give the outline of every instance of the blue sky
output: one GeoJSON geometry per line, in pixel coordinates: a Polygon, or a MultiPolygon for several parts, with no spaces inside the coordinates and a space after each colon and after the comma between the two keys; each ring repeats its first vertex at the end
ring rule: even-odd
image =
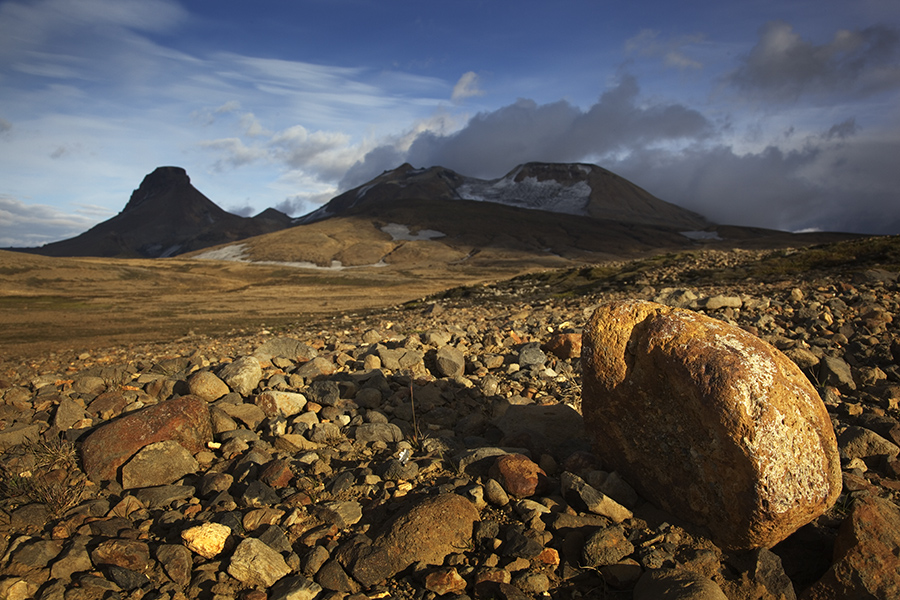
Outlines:
{"type": "Polygon", "coordinates": [[[494,179],[525,161],[593,162],[622,175],[661,198],[699,212],[717,222],[792,230],[817,229],[900,234],[900,5],[894,0],[616,2],[571,0],[555,2],[458,0],[443,3],[399,0],[232,1],[116,0],[0,1],[0,246],[38,245],[77,234],[120,211],[146,174],[162,164],[186,167],[194,185],[223,208],[249,216],[272,206],[294,215],[305,214],[340,192],[407,161],[420,168],[439,164],[467,175],[494,179]]]}

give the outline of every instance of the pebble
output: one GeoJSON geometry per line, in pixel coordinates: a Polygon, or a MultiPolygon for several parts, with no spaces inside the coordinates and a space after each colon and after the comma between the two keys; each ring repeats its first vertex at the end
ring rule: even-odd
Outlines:
{"type": "Polygon", "coordinates": [[[713,597],[748,597],[750,585],[775,593],[814,586],[820,573],[805,577],[805,557],[829,546],[843,522],[849,558],[833,566],[831,584],[868,586],[858,593],[894,593],[896,582],[881,567],[900,555],[900,541],[884,549],[872,541],[894,539],[900,477],[897,449],[900,438],[900,341],[897,277],[856,278],[811,272],[794,281],[718,280],[703,274],[759,262],[765,254],[702,250],[692,256],[642,266],[644,283],[598,279],[596,289],[565,295],[528,278],[472,288],[464,297],[431,299],[426,310],[415,305],[287,327],[283,336],[244,334],[75,354],[64,352],[18,364],[4,362],[0,386],[0,467],[46,480],[52,470],[72,473],[73,509],[22,498],[0,525],[0,596],[55,598],[123,597],[300,600],[376,597],[516,598],[567,595],[576,581],[591,580],[636,598],[681,593],[677,579],[659,577],[677,568],[713,597]],[[580,420],[580,330],[600,301],[636,297],[693,308],[749,330],[782,349],[818,387],[840,440],[844,489],[837,507],[788,540],[791,552],[776,547],[742,561],[698,532],[681,530],[637,493],[634,484],[592,453],[580,420]],[[119,455],[118,444],[141,437],[118,432],[93,451],[88,440],[109,425],[169,407],[182,407],[166,416],[193,423],[187,427],[145,426],[148,437],[119,455]],[[500,458],[517,454],[545,484],[520,496],[509,493],[513,483],[490,469],[500,458]],[[57,433],[75,448],[76,460],[66,466],[43,464],[33,441],[53,442],[57,433]],[[161,447],[188,466],[169,470],[161,481],[137,464],[161,447]],[[114,466],[98,477],[85,478],[80,469],[101,463],[114,466]],[[210,423],[185,419],[202,406],[210,423]],[[452,496],[447,506],[426,503],[452,496]],[[848,569],[859,574],[839,581],[848,569]]]}

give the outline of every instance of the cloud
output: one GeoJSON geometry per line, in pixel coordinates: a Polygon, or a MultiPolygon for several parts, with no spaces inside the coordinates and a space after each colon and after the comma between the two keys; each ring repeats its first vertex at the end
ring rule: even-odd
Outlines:
{"type": "Polygon", "coordinates": [[[459,102],[470,97],[482,96],[485,92],[479,87],[479,77],[475,72],[469,71],[462,75],[454,87],[452,92],[451,99],[454,102],[459,102]]]}
{"type": "Polygon", "coordinates": [[[897,234],[900,230],[900,216],[897,211],[900,176],[892,158],[900,153],[900,136],[886,137],[852,135],[836,136],[830,133],[835,130],[846,131],[854,127],[853,122],[845,122],[818,136],[809,136],[800,148],[792,150],[769,146],[758,152],[737,154],[732,147],[720,144],[709,147],[698,145],[677,153],[653,150],[634,153],[626,159],[606,166],[662,198],[700,213],[716,222],[794,231],[802,229],[897,234]]]}
{"type": "Polygon", "coordinates": [[[659,41],[659,30],[643,29],[635,36],[625,41],[625,54],[657,58],[662,58],[665,65],[681,69],[703,69],[703,64],[699,61],[688,56],[685,52],[685,48],[703,42],[705,38],[701,35],[681,36],[664,41],[659,41]]]}
{"type": "Polygon", "coordinates": [[[5,134],[12,130],[12,124],[8,121],[0,117],[0,136],[5,134]]]}
{"type": "Polygon", "coordinates": [[[564,101],[540,105],[531,100],[521,99],[497,110],[476,115],[459,131],[444,134],[429,130],[418,133],[406,152],[393,143],[372,150],[348,171],[341,183],[341,189],[353,188],[405,160],[417,166],[441,165],[470,176],[490,178],[500,176],[518,164],[531,161],[566,162],[604,157],[660,144],[676,144],[704,139],[713,133],[712,124],[700,113],[683,105],[663,102],[647,103],[639,101],[639,88],[633,76],[624,75],[615,87],[605,92],[593,106],[585,110],[564,101]]]}
{"type": "Polygon", "coordinates": [[[75,236],[97,223],[95,219],[78,214],[68,214],[48,205],[26,203],[10,195],[0,194],[0,247],[33,247],[75,236]]]}
{"type": "Polygon", "coordinates": [[[759,33],[759,41],[741,61],[741,65],[726,77],[725,81],[744,93],[748,92],[758,98],[777,101],[793,101],[803,96],[845,96],[862,98],[884,91],[900,88],[900,35],[897,30],[881,25],[872,26],[861,30],[839,30],[830,42],[818,45],[803,38],[785,21],[772,21],[763,26],[759,33]]]}

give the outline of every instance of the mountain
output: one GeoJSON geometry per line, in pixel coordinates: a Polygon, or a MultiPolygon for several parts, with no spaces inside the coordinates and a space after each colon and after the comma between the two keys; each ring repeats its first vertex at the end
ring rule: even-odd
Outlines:
{"type": "Polygon", "coordinates": [[[615,174],[594,165],[528,163],[493,181],[466,177],[442,167],[419,169],[405,164],[336,197],[317,210],[295,220],[297,226],[192,255],[212,259],[262,261],[335,270],[371,266],[414,272],[423,277],[449,270],[479,269],[484,273],[549,268],[707,247],[779,247],[845,239],[844,234],[822,234],[801,236],[770,230],[715,225],[697,214],[665,202],[615,174]]]}
{"type": "Polygon", "coordinates": [[[290,225],[290,217],[274,209],[269,209],[251,218],[242,217],[223,210],[193,186],[185,170],[179,167],[165,166],[156,169],[144,178],[120,213],[74,238],[48,244],[38,248],[19,249],[27,252],[51,256],[139,257],[152,258],[172,256],[279,230],[290,225]]]}
{"type": "Polygon", "coordinates": [[[561,163],[528,163],[517,167],[503,177],[493,180],[484,180],[463,176],[443,167],[420,169],[405,164],[335,198],[319,209],[299,219],[300,223],[310,223],[388,200],[423,198],[434,200],[463,200],[487,202],[509,206],[633,224],[655,225],[693,230],[706,228],[713,224],[700,215],[659,199],[627,180],[597,165],[561,163]]]}

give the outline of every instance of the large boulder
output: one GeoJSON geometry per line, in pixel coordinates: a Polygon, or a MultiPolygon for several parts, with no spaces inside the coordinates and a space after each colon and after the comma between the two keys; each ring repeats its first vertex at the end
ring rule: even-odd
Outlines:
{"type": "Polygon", "coordinates": [[[835,501],[842,487],[838,450],[832,425],[821,399],[797,366],[776,349],[743,330],[695,312],[642,301],[616,301],[597,308],[583,334],[583,415],[597,454],[648,499],[684,519],[705,528],[717,543],[729,549],[746,549],[772,546],[827,510],[835,501]]]}
{"type": "Polygon", "coordinates": [[[183,446],[189,453],[194,454],[206,449],[206,444],[212,440],[212,427],[207,401],[197,396],[188,395],[169,400],[147,407],[104,424],[86,438],[82,447],[82,460],[85,471],[92,481],[116,480],[120,468],[143,448],[151,444],[171,440],[183,446]]]}

